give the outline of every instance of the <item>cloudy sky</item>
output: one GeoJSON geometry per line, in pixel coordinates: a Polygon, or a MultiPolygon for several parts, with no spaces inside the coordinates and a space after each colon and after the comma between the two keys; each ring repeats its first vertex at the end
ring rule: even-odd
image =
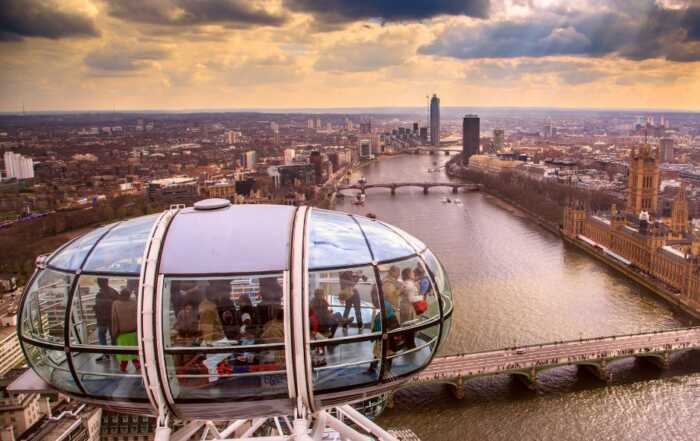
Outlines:
{"type": "Polygon", "coordinates": [[[421,106],[427,93],[437,93],[445,106],[532,106],[681,109],[700,110],[700,0],[199,0],[0,0],[0,111],[26,110],[260,108],[400,106],[421,106]]]}

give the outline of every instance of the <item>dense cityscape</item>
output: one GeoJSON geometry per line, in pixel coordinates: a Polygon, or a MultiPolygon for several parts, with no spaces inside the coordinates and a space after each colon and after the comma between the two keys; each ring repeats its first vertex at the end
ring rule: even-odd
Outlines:
{"type": "MultiPolygon", "coordinates": [[[[2,205],[3,276],[3,372],[5,386],[18,376],[17,366],[24,363],[15,332],[17,303],[36,254],[52,252],[52,236],[71,237],[94,225],[157,211],[174,204],[189,204],[206,197],[225,198],[236,204],[273,204],[334,206],[337,186],[347,181],[351,172],[394,155],[452,155],[447,165],[448,173],[484,183],[486,191],[509,193],[507,188],[489,187],[489,176],[498,176],[502,186],[516,178],[524,193],[513,196],[512,202],[535,208],[530,199],[548,199],[547,192],[535,194],[535,184],[564,191],[554,201],[559,212],[548,219],[553,225],[563,225],[563,234],[622,265],[655,282],[657,290],[695,315],[700,311],[699,281],[684,278],[695,274],[700,248],[693,216],[700,208],[700,156],[700,118],[695,114],[536,110],[483,109],[488,116],[469,115],[456,119],[459,109],[440,109],[439,99],[433,95],[428,122],[419,112],[403,114],[267,114],[257,113],[159,114],[72,114],[3,116],[1,133],[3,154],[2,205]],[[595,195],[597,203],[610,203],[586,214],[595,195]],[[636,234],[616,233],[615,223],[625,226],[636,234]],[[32,231],[32,236],[20,238],[16,231],[32,231]],[[647,158],[653,165],[633,165],[647,158]],[[630,187],[630,182],[640,182],[640,191],[630,187]]],[[[66,405],[65,409],[90,432],[95,421],[102,421],[102,440],[122,431],[147,439],[152,431],[152,420],[106,415],[95,417],[96,409],[66,405]]],[[[43,395],[6,396],[14,434],[20,435],[52,412],[43,395]]],[[[535,214],[548,217],[547,211],[535,214]]]]}
{"type": "Polygon", "coordinates": [[[0,441],[386,441],[695,440],[700,432],[700,4],[697,0],[324,0],[6,0],[0,3],[0,394],[0,441]]]}

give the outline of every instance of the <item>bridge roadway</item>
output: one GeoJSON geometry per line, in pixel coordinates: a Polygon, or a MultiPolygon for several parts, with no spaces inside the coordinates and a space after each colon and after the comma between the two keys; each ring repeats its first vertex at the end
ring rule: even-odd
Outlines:
{"type": "Polygon", "coordinates": [[[429,366],[404,384],[404,386],[425,383],[442,383],[452,385],[456,398],[464,398],[463,384],[465,380],[487,375],[510,374],[522,379],[528,387],[535,389],[538,372],[564,365],[582,365],[601,380],[609,381],[613,378],[607,366],[610,362],[629,357],[644,358],[663,368],[668,365],[670,354],[674,352],[700,349],[700,326],[682,329],[606,337],[582,339],[518,347],[474,353],[435,357],[429,366]]]}
{"type": "Polygon", "coordinates": [[[460,189],[464,189],[468,191],[479,191],[481,187],[477,184],[469,183],[443,182],[407,182],[393,183],[363,184],[354,184],[337,186],[335,190],[337,192],[345,190],[358,190],[363,194],[367,189],[376,188],[383,188],[390,189],[393,196],[397,188],[406,187],[415,187],[422,188],[424,193],[428,194],[430,188],[439,187],[444,187],[451,188],[453,193],[457,193],[460,189]]]}

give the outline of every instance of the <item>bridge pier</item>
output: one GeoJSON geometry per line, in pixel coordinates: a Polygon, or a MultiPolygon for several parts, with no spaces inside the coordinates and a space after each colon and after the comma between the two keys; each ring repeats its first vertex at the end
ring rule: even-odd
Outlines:
{"type": "Polygon", "coordinates": [[[458,188],[457,186],[453,186],[452,188],[452,192],[453,194],[457,194],[458,192],[458,188]]]}
{"type": "Polygon", "coordinates": [[[607,369],[607,365],[604,361],[599,365],[588,364],[582,365],[578,367],[586,371],[592,375],[599,380],[607,383],[612,380],[612,375],[607,369]]]}
{"type": "Polygon", "coordinates": [[[393,409],[395,406],[394,396],[394,392],[390,392],[387,394],[386,401],[386,407],[390,409],[393,409]]]}
{"type": "Polygon", "coordinates": [[[648,355],[641,356],[637,355],[635,359],[651,364],[659,369],[664,370],[669,367],[670,357],[668,353],[664,353],[660,354],[648,355]]]}
{"type": "Polygon", "coordinates": [[[429,192],[429,188],[428,186],[424,186],[423,189],[423,194],[426,194],[426,196],[429,192]]]}
{"type": "Polygon", "coordinates": [[[464,399],[465,394],[464,387],[464,380],[462,376],[458,377],[457,378],[455,383],[450,383],[451,389],[452,394],[454,398],[460,400],[464,399]]]}
{"type": "Polygon", "coordinates": [[[537,391],[537,372],[535,368],[532,368],[529,373],[521,372],[511,374],[511,378],[512,377],[518,381],[524,386],[528,389],[532,391],[537,391]]]}
{"type": "Polygon", "coordinates": [[[396,187],[394,186],[393,185],[390,189],[392,197],[393,196],[397,195],[396,194],[396,187]]]}

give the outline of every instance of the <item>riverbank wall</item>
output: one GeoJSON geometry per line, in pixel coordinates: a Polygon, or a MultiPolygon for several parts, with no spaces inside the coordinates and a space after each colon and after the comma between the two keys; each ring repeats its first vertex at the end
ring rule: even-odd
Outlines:
{"type": "Polygon", "coordinates": [[[560,235],[565,242],[576,247],[621,273],[627,277],[660,297],[668,303],[686,313],[696,319],[700,319],[700,311],[692,306],[682,301],[679,296],[659,285],[657,281],[643,273],[637,272],[628,266],[605,254],[593,247],[578,239],[574,239],[562,233],[560,235]]]}
{"type": "MultiPolygon", "coordinates": [[[[497,193],[482,185],[482,191],[521,212],[530,220],[551,233],[561,238],[564,242],[577,248],[622,274],[639,285],[652,292],[673,307],[684,312],[695,319],[700,321],[700,309],[683,302],[680,297],[663,286],[656,280],[645,274],[638,272],[580,240],[568,236],[562,233],[561,226],[542,217],[516,202],[497,193]]],[[[463,179],[459,172],[455,173],[455,167],[447,166],[445,171],[450,177],[463,179]]],[[[455,162],[459,158],[454,158],[455,162]]]]}

